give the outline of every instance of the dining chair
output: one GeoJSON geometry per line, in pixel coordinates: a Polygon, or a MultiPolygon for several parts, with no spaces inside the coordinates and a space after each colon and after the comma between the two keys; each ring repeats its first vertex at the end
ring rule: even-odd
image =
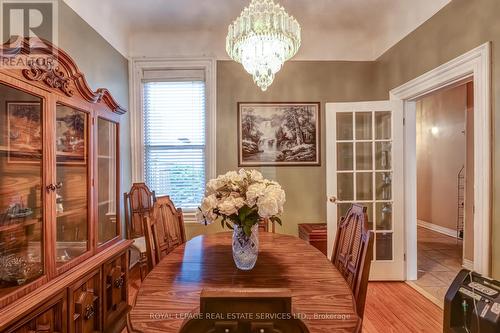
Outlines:
{"type": "MultiPolygon", "coordinates": [[[[162,257],[186,241],[182,209],[176,209],[169,196],[160,196],[155,198],[153,205],[149,214],[146,214],[143,219],[143,225],[146,263],[149,272],[161,261],[162,257]]],[[[133,328],[130,318],[130,311],[127,315],[127,329],[128,333],[143,333],[133,328]]],[[[132,307],[135,306],[136,297],[132,302],[132,307]]],[[[143,279],[141,272],[141,281],[143,279]]]]}
{"type": "Polygon", "coordinates": [[[133,252],[138,253],[138,263],[140,271],[141,280],[144,279],[146,272],[145,270],[147,265],[146,248],[145,240],[143,230],[143,221],[144,217],[149,215],[156,200],[154,191],[151,191],[145,183],[134,183],[128,193],[124,193],[125,216],[126,238],[134,240],[129,258],[132,262],[133,252]]]}
{"type": "Polygon", "coordinates": [[[238,289],[219,288],[215,289],[203,289],[200,298],[200,313],[184,323],[179,333],[203,333],[224,332],[239,333],[258,332],[273,333],[277,332],[298,333],[309,333],[307,326],[299,319],[294,317],[292,313],[292,300],[291,291],[287,289],[264,289],[248,288],[238,289]],[[213,318],[209,314],[217,314],[217,318],[213,318]]]}
{"type": "Polygon", "coordinates": [[[183,212],[181,208],[176,208],[174,204],[169,196],[162,196],[157,199],[159,209],[161,210],[162,218],[161,217],[162,223],[161,227],[163,231],[163,238],[164,242],[168,244],[168,253],[174,249],[178,246],[186,242],[186,239],[184,223],[183,212]]]}
{"type": "Polygon", "coordinates": [[[275,222],[269,220],[269,219],[265,219],[259,222],[259,231],[270,232],[275,233],[275,222]],[[269,227],[270,223],[271,225],[271,230],[269,227]]]}
{"type": "Polygon", "coordinates": [[[332,258],[332,262],[341,273],[353,292],[356,303],[357,313],[362,322],[365,304],[370,267],[373,256],[373,232],[368,229],[368,218],[366,212],[366,207],[354,203],[347,212],[345,217],[342,217],[338,225],[332,258]]]}
{"type": "Polygon", "coordinates": [[[182,210],[175,207],[169,196],[157,197],[153,205],[152,211],[149,215],[144,217],[143,226],[145,237],[147,264],[150,271],[160,262],[161,258],[186,241],[182,210]]]}

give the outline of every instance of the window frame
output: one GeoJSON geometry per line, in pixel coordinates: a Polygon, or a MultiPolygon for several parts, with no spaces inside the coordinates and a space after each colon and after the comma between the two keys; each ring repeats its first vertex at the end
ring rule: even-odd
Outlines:
{"type": "MultiPolygon", "coordinates": [[[[214,178],[216,174],[216,62],[213,58],[151,59],[131,59],[129,67],[130,79],[130,124],[131,146],[131,160],[132,182],[144,182],[144,154],[145,150],[144,143],[144,123],[143,90],[144,72],[154,70],[203,70],[205,77],[205,107],[206,105],[205,114],[205,175],[207,180],[214,178]]],[[[196,222],[195,212],[184,212],[184,218],[185,222],[196,222]]]]}

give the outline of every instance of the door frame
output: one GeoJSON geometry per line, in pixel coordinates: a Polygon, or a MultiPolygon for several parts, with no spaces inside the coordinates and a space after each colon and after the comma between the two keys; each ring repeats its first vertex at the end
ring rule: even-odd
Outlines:
{"type": "Polygon", "coordinates": [[[491,274],[491,191],[492,187],[491,182],[491,152],[491,43],[488,42],[420,76],[390,91],[390,100],[403,101],[405,122],[404,131],[404,148],[405,200],[404,215],[406,259],[406,280],[417,280],[417,230],[416,195],[417,191],[416,174],[416,99],[440,89],[454,85],[472,77],[474,89],[474,228],[474,271],[487,276],[491,274]]]}

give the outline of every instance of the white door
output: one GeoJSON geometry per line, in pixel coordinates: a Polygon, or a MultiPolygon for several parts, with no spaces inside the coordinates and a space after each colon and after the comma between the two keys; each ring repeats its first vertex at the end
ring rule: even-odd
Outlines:
{"type": "Polygon", "coordinates": [[[375,102],[341,103],[326,103],[327,198],[328,238],[328,253],[332,254],[338,219],[344,215],[352,203],[359,203],[367,207],[369,227],[374,233],[374,250],[370,276],[371,280],[405,280],[404,245],[404,223],[403,134],[403,102],[377,101],[375,102]]]}

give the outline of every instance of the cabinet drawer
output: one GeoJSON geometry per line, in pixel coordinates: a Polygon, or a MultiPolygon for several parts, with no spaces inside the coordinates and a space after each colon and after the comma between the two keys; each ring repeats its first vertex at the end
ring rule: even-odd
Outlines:
{"type": "Polygon", "coordinates": [[[30,315],[26,317],[6,330],[5,333],[67,333],[67,323],[66,300],[65,291],[31,312],[30,315]]]}
{"type": "Polygon", "coordinates": [[[102,301],[101,284],[101,272],[99,268],[97,270],[87,275],[68,288],[69,318],[69,333],[88,333],[101,332],[102,301]]]}
{"type": "Polygon", "coordinates": [[[113,326],[125,315],[128,308],[128,251],[125,251],[118,256],[104,264],[103,271],[103,297],[104,319],[104,324],[105,330],[109,327],[113,326]]]}

